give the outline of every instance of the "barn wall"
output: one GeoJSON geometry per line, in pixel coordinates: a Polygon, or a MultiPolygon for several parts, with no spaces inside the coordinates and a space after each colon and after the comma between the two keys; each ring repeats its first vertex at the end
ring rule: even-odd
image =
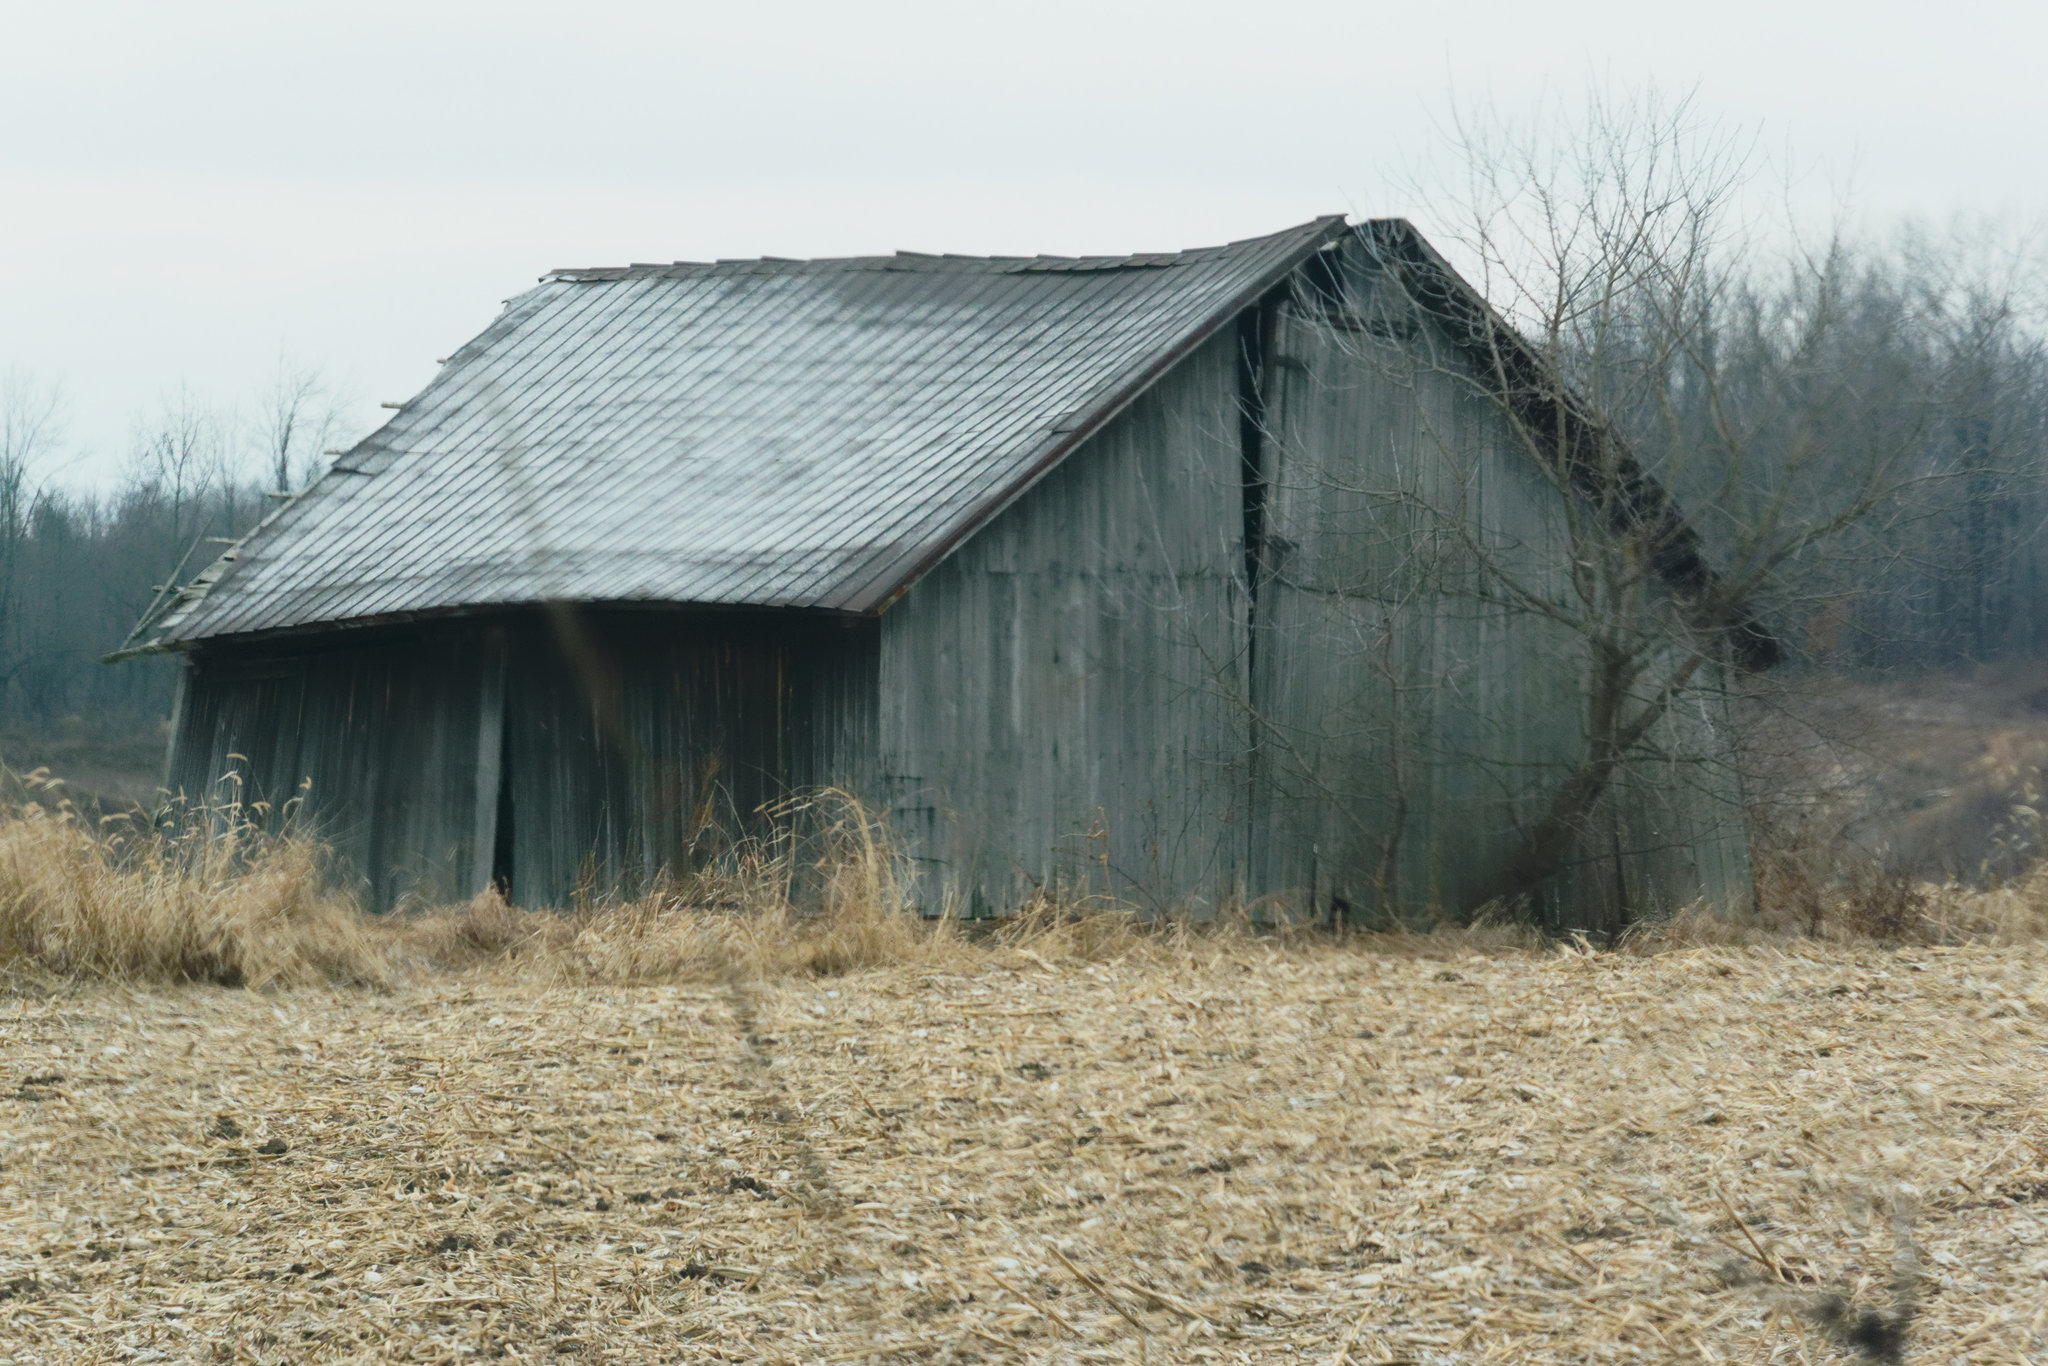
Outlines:
{"type": "MultiPolygon", "coordinates": [[[[1621,869],[1618,903],[1578,902],[1609,907],[1608,928],[1643,913],[1665,911],[1699,897],[1722,908],[1746,903],[1751,892],[1745,800],[1733,747],[1735,734],[1730,691],[1720,670],[1684,698],[1655,739],[1658,753],[1640,758],[1625,770],[1606,804],[1606,818],[1617,826],[1622,858],[1605,860],[1606,867],[1621,869]]],[[[1593,850],[1581,849],[1580,877],[1592,863],[1593,850]]]]}
{"type": "MultiPolygon", "coordinates": [[[[1363,912],[1461,905],[1505,858],[1582,751],[1588,646],[1573,629],[1507,598],[1470,549],[1478,546],[1528,594],[1567,601],[1565,506],[1496,409],[1455,372],[1460,363],[1447,341],[1377,290],[1371,266],[1354,257],[1346,276],[1347,307],[1336,315],[1309,300],[1285,305],[1275,329],[1269,395],[1267,572],[1257,592],[1254,689],[1261,725],[1252,882],[1264,890],[1326,910],[1336,901],[1363,912]]],[[[1746,889],[1746,854],[1726,716],[1706,693],[1662,729],[1663,760],[1628,774],[1590,828],[1575,866],[1548,891],[1550,917],[1567,924],[1609,924],[1618,914],[1708,897],[1725,903],[1746,889]]]]}
{"type": "Polygon", "coordinates": [[[876,624],[747,614],[683,627],[665,613],[587,613],[555,616],[514,638],[505,697],[514,899],[527,904],[562,904],[580,888],[642,887],[663,871],[711,858],[736,835],[765,830],[764,810],[794,792],[829,786],[860,787],[875,728],[876,624]]]}
{"type": "Polygon", "coordinates": [[[760,809],[796,789],[858,781],[875,732],[875,625],[814,618],[617,611],[528,613],[393,632],[351,631],[305,642],[211,646],[192,660],[170,764],[171,785],[193,796],[239,790],[247,802],[301,799],[304,815],[335,848],[338,870],[374,908],[466,898],[504,874],[522,905],[566,904],[580,888],[642,887],[661,871],[712,856],[738,835],[761,829],[760,809]]]}
{"type": "MultiPolygon", "coordinates": [[[[1043,885],[1106,891],[1152,907],[1245,894],[1316,913],[1457,907],[1505,858],[1582,751],[1587,671],[1583,638],[1489,589],[1468,537],[1531,591],[1564,598],[1569,547],[1560,500],[1495,409],[1452,369],[1463,361],[1421,326],[1373,329],[1368,267],[1354,258],[1352,319],[1340,327],[1303,291],[1275,312],[1266,366],[1260,585],[1247,595],[1237,335],[1215,339],[907,594],[882,617],[880,759],[874,791],[925,874],[926,902],[973,910],[1011,907],[1043,885]]],[[[1629,770],[1592,820],[1573,866],[1544,893],[1553,923],[1592,926],[1702,897],[1726,904],[1747,894],[1746,845],[1723,698],[1710,688],[1693,696],[1657,736],[1658,757],[1629,770]]]]}
{"type": "Polygon", "coordinates": [[[972,911],[1012,907],[1041,886],[1113,892],[1148,905],[1187,898],[1210,903],[1236,890],[1242,873],[1246,747],[1243,605],[1237,573],[1242,523],[1235,342],[1227,333],[1200,348],[1026,495],[914,586],[881,620],[881,743],[877,790],[922,872],[925,903],[972,911]]]}
{"type": "Polygon", "coordinates": [[[389,907],[410,896],[440,901],[466,895],[479,874],[472,854],[482,679],[481,636],[471,628],[455,627],[425,637],[346,635],[340,648],[215,645],[191,658],[168,770],[170,790],[190,802],[265,804],[273,824],[291,801],[297,816],[335,849],[338,871],[372,906],[389,907]]]}

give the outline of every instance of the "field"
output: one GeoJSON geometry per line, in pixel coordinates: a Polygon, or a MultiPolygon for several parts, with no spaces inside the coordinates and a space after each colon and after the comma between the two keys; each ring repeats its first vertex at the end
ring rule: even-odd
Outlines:
{"type": "Polygon", "coordinates": [[[1155,1362],[2042,1361],[2048,1349],[2048,941],[1889,947],[1790,940],[1602,954],[1461,935],[1276,940],[1238,932],[946,948],[833,973],[733,971],[636,987],[484,967],[414,976],[385,988],[154,986],[21,976],[0,1014],[0,1361],[374,1361],[1155,1362]]]}

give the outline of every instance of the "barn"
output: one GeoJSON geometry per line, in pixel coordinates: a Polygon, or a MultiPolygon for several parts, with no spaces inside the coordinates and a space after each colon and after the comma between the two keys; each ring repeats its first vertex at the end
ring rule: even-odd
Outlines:
{"type": "MultiPolygon", "coordinates": [[[[1457,905],[1493,874],[1584,744],[1584,646],[1450,564],[1459,536],[1509,546],[1537,584],[1566,574],[1561,492],[1511,434],[1469,332],[1484,305],[1404,221],[1326,218],[1255,240],[1169,253],[1098,257],[767,259],[556,271],[515,299],[380,428],[150,613],[134,648],[184,656],[166,785],[191,798],[231,777],[245,800],[301,802],[371,906],[465,898],[495,883],[522,905],[562,904],[581,888],[644,885],[757,829],[784,795],[834,785],[888,818],[927,908],[996,913],[1043,889],[1105,893],[1154,908],[1257,898],[1313,915],[1457,905]]],[[[1707,687],[1663,722],[1654,761],[1622,775],[1539,900],[1560,923],[1603,923],[1659,905],[1741,899],[1748,878],[1740,794],[1721,691],[1707,687]]],[[[1683,535],[1668,567],[1673,593],[1694,592],[1709,570],[1683,535]]]]}

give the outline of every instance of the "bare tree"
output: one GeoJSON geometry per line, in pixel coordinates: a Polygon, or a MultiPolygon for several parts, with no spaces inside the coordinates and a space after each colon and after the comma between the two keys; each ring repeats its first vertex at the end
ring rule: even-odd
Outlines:
{"type": "MultiPolygon", "coordinates": [[[[1492,308],[1437,294],[1390,249],[1389,276],[1406,284],[1402,305],[1432,317],[1465,342],[1458,364],[1440,367],[1503,414],[1514,440],[1555,491],[1568,569],[1561,582],[1538,570],[1524,548],[1478,532],[1464,510],[1412,488],[1382,491],[1415,504],[1419,527],[1459,548],[1465,591],[1546,623],[1582,655],[1584,713],[1579,751],[1517,834],[1511,855],[1467,897],[1467,906],[1524,896],[1564,868],[1620,776],[1633,764],[1659,757],[1670,719],[1687,699],[1725,684],[1730,670],[1772,662],[1776,622],[1795,620],[1851,541],[1881,547],[1911,485],[1946,371],[1972,361],[1982,350],[1968,343],[1931,354],[1937,318],[1912,292],[1871,287],[1868,271],[1840,237],[1772,253],[1737,220],[1749,166],[1741,140],[1705,124],[1686,101],[1592,98],[1583,119],[1522,128],[1494,118],[1461,122],[1453,140],[1468,179],[1435,222],[1492,308]]],[[[1428,443],[1433,459],[1455,467],[1464,457],[1456,432],[1437,431],[1428,443]]],[[[1415,364],[1413,348],[1379,364],[1415,364]]]]}
{"type": "Polygon", "coordinates": [[[168,511],[168,529],[173,545],[186,541],[203,514],[208,495],[225,481],[231,462],[227,419],[182,387],[162,400],[154,417],[139,424],[126,472],[129,484],[153,493],[168,511]]]}
{"type": "Polygon", "coordinates": [[[318,369],[300,364],[281,352],[274,372],[257,394],[255,431],[269,475],[272,492],[292,493],[315,470],[320,451],[334,436],[341,418],[333,391],[318,369]]]}

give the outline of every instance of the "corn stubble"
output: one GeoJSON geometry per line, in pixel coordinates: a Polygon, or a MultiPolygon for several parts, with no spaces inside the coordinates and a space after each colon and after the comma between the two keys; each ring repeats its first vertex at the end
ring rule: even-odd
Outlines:
{"type": "Polygon", "coordinates": [[[374,920],[324,889],[318,848],[231,819],[138,834],[39,808],[1,821],[0,1176],[0,1362],[520,1360],[851,1361],[2038,1361],[2048,1349],[2048,1096],[2043,884],[1975,894],[1928,888],[1875,939],[1844,914],[1825,937],[1696,914],[1642,929],[1612,953],[1489,927],[1344,936],[1257,926],[1248,915],[1145,921],[1104,903],[1045,901],[992,928],[920,920],[874,823],[835,798],[806,857],[756,850],[640,899],[536,915],[495,899],[374,920]]]}

